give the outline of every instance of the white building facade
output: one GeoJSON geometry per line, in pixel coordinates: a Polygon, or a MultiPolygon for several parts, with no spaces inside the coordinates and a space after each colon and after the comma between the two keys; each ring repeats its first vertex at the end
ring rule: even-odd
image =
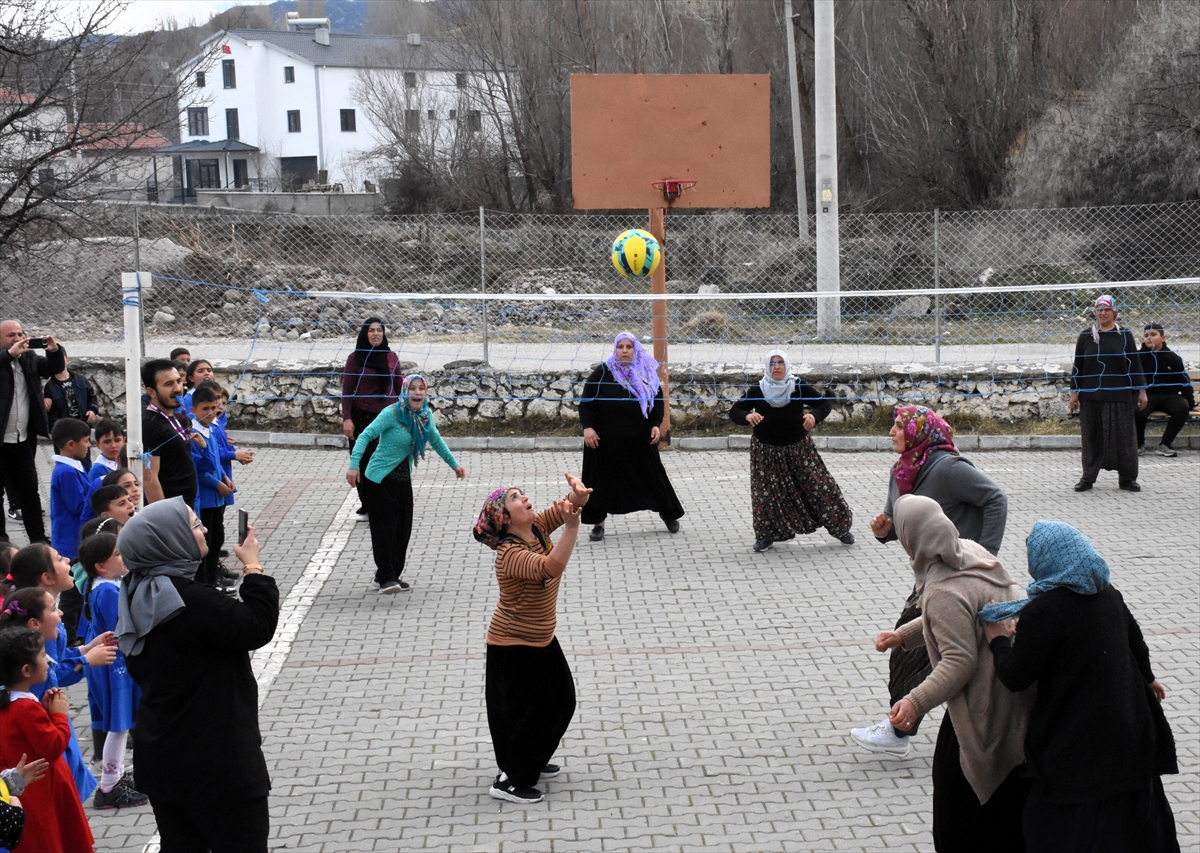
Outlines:
{"type": "Polygon", "coordinates": [[[228,188],[286,191],[317,188],[361,191],[389,174],[391,165],[382,150],[396,151],[396,133],[447,145],[460,133],[486,133],[481,115],[470,107],[472,73],[456,55],[453,45],[439,39],[331,34],[326,26],[284,32],[235,29],[216,34],[202,45],[204,59],[186,64],[192,100],[181,108],[181,143],[165,150],[181,158],[186,190],[228,188]],[[394,116],[398,110],[400,119],[379,127],[373,118],[394,116]]]}

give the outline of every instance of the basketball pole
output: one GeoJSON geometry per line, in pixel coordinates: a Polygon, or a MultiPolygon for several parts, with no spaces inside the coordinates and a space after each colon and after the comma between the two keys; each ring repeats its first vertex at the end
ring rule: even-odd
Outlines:
{"type": "MultiPolygon", "coordinates": [[[[664,416],[660,430],[659,444],[669,446],[671,429],[668,376],[668,330],[667,307],[665,300],[654,300],[652,304],[652,333],[654,358],[659,364],[658,373],[663,394],[664,416]]],[[[649,208],[649,230],[661,246],[662,258],[657,268],[651,274],[651,293],[665,295],[666,246],[665,241],[665,210],[661,208],[649,208]]]]}

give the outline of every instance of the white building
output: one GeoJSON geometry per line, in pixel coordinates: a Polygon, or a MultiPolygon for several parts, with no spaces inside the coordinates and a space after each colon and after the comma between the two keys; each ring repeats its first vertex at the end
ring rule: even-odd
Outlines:
{"type": "Polygon", "coordinates": [[[327,19],[291,20],[288,31],[234,29],[218,33],[203,43],[201,56],[181,67],[192,79],[183,81],[193,100],[181,109],[181,143],[164,150],[182,158],[186,189],[235,187],[274,191],[298,190],[305,186],[339,185],[349,192],[364,190],[364,183],[391,174],[379,151],[396,148],[396,134],[447,146],[461,134],[485,134],[481,113],[471,108],[474,73],[451,41],[408,37],[330,34],[327,19]],[[400,122],[389,120],[399,109],[400,122]]]}

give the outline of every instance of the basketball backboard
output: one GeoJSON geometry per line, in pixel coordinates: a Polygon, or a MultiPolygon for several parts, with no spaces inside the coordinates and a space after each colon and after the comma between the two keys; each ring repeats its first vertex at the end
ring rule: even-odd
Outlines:
{"type": "Polygon", "coordinates": [[[770,206],[770,75],[650,75],[635,74],[577,75],[571,77],[572,169],[574,205],[576,209],[689,208],[754,208],[770,206]],[[695,186],[669,201],[651,182],[667,180],[695,181],[695,186]]]}

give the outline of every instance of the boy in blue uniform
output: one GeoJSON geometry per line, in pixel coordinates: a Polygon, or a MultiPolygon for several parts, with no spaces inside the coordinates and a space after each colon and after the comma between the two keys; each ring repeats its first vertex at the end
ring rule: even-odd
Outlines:
{"type": "Polygon", "coordinates": [[[203,382],[193,391],[192,408],[192,429],[203,439],[203,444],[193,440],[191,448],[198,484],[197,496],[195,509],[204,528],[208,551],[196,573],[196,582],[226,588],[224,580],[219,577],[219,552],[224,543],[224,518],[226,498],[234,492],[233,482],[224,475],[221,462],[220,434],[211,429],[220,409],[220,387],[212,382],[203,382]]]}
{"type": "Polygon", "coordinates": [[[89,483],[82,461],[87,455],[91,444],[90,440],[91,428],[87,423],[73,418],[64,418],[55,423],[51,438],[60,451],[53,456],[55,463],[51,478],[50,505],[52,545],[61,555],[71,560],[76,557],[80,539],[80,530],[88,514],[89,483]]]}

